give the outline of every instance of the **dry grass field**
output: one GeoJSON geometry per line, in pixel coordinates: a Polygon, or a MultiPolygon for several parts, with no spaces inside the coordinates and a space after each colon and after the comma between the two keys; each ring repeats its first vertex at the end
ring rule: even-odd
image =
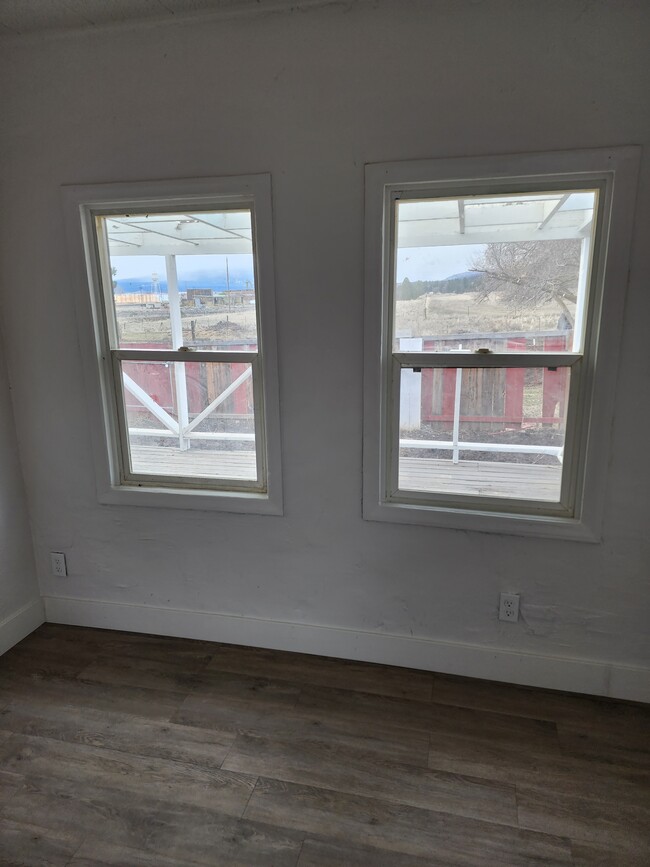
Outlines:
{"type": "Polygon", "coordinates": [[[476,332],[514,332],[523,331],[532,332],[557,329],[561,311],[555,303],[551,302],[538,306],[531,310],[518,309],[504,303],[492,294],[489,299],[479,301],[476,293],[456,294],[429,294],[413,300],[399,300],[396,305],[395,332],[401,336],[423,337],[476,332]]]}
{"type": "MultiPolygon", "coordinates": [[[[187,344],[212,341],[216,343],[236,341],[254,342],[256,338],[256,315],[254,306],[233,305],[230,310],[227,305],[197,308],[190,306],[181,306],[184,341],[187,344]]],[[[117,317],[122,344],[154,343],[169,346],[170,330],[169,310],[167,306],[151,308],[133,304],[117,305],[117,317]]]]}
{"type": "MultiPolygon", "coordinates": [[[[395,330],[402,337],[428,337],[481,332],[533,332],[557,329],[560,316],[560,309],[552,302],[541,305],[531,310],[518,309],[504,303],[493,295],[489,299],[479,301],[476,293],[456,294],[429,294],[413,300],[399,300],[396,305],[395,330]]],[[[254,305],[234,305],[229,309],[227,305],[202,307],[182,306],[181,311],[185,342],[222,342],[255,340],[256,316],[254,305]]],[[[116,308],[122,342],[131,344],[144,343],[167,343],[170,333],[168,307],[150,308],[134,304],[121,304],[116,308]]]]}

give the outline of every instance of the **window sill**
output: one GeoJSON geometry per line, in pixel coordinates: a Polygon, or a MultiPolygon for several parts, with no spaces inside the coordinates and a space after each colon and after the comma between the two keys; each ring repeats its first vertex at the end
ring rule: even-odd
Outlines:
{"type": "Polygon", "coordinates": [[[592,525],[583,519],[543,516],[535,516],[527,514],[486,512],[478,510],[388,502],[375,503],[364,500],[363,514],[364,520],[445,528],[459,530],[521,536],[552,538],[593,543],[601,542],[601,538],[592,525]]]}
{"type": "Polygon", "coordinates": [[[109,505],[199,510],[204,511],[215,511],[240,514],[283,515],[283,510],[281,498],[265,494],[158,487],[134,486],[111,486],[98,492],[98,502],[109,505]]]}

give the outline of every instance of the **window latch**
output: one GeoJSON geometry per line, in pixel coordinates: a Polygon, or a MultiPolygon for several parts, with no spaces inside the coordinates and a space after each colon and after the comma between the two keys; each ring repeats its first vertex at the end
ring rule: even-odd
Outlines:
{"type": "Polygon", "coordinates": [[[476,355],[477,354],[491,354],[492,350],[488,348],[484,347],[482,347],[475,350],[476,355]]]}

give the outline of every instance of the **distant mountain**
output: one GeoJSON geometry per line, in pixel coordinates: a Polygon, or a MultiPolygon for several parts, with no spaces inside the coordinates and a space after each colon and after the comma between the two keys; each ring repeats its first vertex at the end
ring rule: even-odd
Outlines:
{"type": "Polygon", "coordinates": [[[473,280],[480,279],[482,275],[478,272],[474,271],[466,271],[457,273],[444,278],[448,281],[460,280],[467,279],[473,280]]]}
{"type": "MultiPolygon", "coordinates": [[[[229,287],[231,291],[243,290],[254,287],[253,275],[247,272],[242,272],[235,274],[230,274],[229,284],[226,280],[225,275],[203,274],[198,273],[186,278],[179,278],[178,282],[180,292],[185,292],[189,289],[198,288],[211,289],[215,292],[224,292],[229,287]]],[[[134,293],[167,293],[167,282],[164,278],[156,282],[139,278],[120,278],[115,281],[117,285],[116,292],[125,294],[134,293]]]]}

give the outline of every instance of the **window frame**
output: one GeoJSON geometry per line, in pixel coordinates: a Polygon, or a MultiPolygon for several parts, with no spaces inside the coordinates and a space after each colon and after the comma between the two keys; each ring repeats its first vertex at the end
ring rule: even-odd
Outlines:
{"type": "Polygon", "coordinates": [[[271,182],[270,174],[113,184],[65,186],[62,192],[86,390],[89,409],[98,501],[109,504],[157,506],[282,515],[281,455],[274,286],[271,182]],[[255,273],[257,328],[257,351],[150,349],[123,349],[111,347],[111,308],[107,293],[108,253],[102,233],[96,229],[96,218],[134,211],[169,213],[203,210],[233,210],[250,209],[255,273]],[[253,383],[258,481],[254,483],[170,476],[156,476],[133,472],[130,468],[120,363],[124,360],[228,363],[234,361],[250,363],[253,383]]]}
{"type": "Polygon", "coordinates": [[[597,542],[601,532],[611,420],[622,319],[639,155],[636,147],[584,151],[374,164],[366,165],[366,272],[364,402],[364,477],[363,514],[365,519],[527,535],[553,536],[597,542]],[[571,188],[599,189],[582,353],[502,353],[457,355],[443,352],[394,353],[392,339],[396,200],[407,199],[543,192],[571,188]],[[565,444],[565,466],[559,507],[541,501],[402,491],[397,486],[400,372],[402,368],[511,366],[572,366],[565,444]]]}

